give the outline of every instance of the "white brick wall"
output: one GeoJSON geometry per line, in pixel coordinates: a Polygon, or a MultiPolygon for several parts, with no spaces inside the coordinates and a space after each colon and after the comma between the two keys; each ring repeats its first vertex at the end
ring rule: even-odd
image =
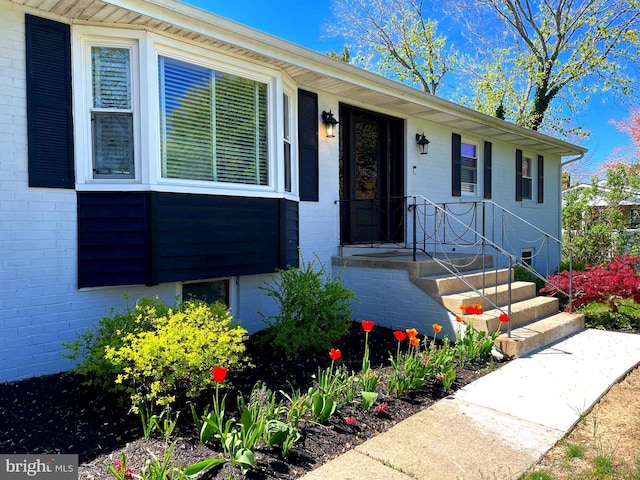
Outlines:
{"type": "Polygon", "coordinates": [[[432,324],[437,323],[443,326],[442,335],[447,335],[455,339],[455,320],[444,308],[411,282],[406,271],[387,269],[359,267],[347,267],[342,272],[343,284],[351,288],[354,292],[358,301],[352,302],[355,320],[372,320],[379,325],[395,329],[404,330],[408,328],[415,328],[422,334],[433,335],[432,324]]]}
{"type": "Polygon", "coordinates": [[[121,310],[126,304],[123,294],[128,293],[133,299],[146,295],[159,295],[169,302],[174,300],[176,285],[167,285],[152,289],[142,287],[78,291],[76,269],[76,193],[72,190],[28,188],[26,119],[24,17],[19,10],[4,8],[4,2],[0,8],[0,149],[0,381],[11,380],[63,371],[71,367],[70,362],[62,358],[62,343],[73,341],[78,333],[93,325],[114,306],[121,310]]]}

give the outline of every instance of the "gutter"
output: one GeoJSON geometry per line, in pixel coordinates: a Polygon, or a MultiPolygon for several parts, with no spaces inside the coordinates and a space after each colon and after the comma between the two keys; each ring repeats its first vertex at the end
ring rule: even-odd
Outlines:
{"type": "Polygon", "coordinates": [[[564,162],[561,162],[560,166],[562,167],[571,163],[581,160],[585,156],[586,152],[583,152],[576,157],[568,160],[564,162]]]}

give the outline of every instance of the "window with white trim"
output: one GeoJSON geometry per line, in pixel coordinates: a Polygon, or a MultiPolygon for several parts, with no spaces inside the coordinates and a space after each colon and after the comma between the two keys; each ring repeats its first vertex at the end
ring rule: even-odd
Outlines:
{"type": "Polygon", "coordinates": [[[531,200],[533,199],[533,163],[531,157],[522,157],[522,199],[531,200]]]}
{"type": "Polygon", "coordinates": [[[286,192],[292,192],[292,175],[291,152],[291,104],[289,95],[287,93],[283,93],[283,130],[284,152],[283,151],[284,159],[284,188],[286,192]]]}
{"type": "Polygon", "coordinates": [[[478,192],[478,150],[477,145],[471,143],[461,142],[461,191],[463,195],[476,195],[478,192]]]}
{"type": "Polygon", "coordinates": [[[161,137],[161,174],[163,178],[184,179],[265,186],[269,184],[268,125],[268,84],[167,57],[159,56],[160,127],[161,137]]]}
{"type": "Polygon", "coordinates": [[[122,46],[104,46],[92,45],[91,50],[91,105],[90,109],[93,162],[92,169],[94,178],[116,178],[126,179],[135,178],[135,170],[133,110],[132,47],[122,46]]]}

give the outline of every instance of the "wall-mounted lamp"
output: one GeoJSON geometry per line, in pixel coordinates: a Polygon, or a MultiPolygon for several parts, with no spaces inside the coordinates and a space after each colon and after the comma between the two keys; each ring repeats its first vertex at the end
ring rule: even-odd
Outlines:
{"type": "Polygon", "coordinates": [[[420,146],[421,150],[421,154],[424,155],[428,154],[428,147],[430,143],[430,141],[426,138],[424,133],[419,134],[418,132],[416,135],[416,141],[419,146],[420,146]]]}
{"type": "Polygon", "coordinates": [[[330,112],[322,111],[322,120],[325,126],[326,130],[326,135],[329,139],[335,137],[335,126],[339,123],[334,117],[330,109],[330,112]]]}

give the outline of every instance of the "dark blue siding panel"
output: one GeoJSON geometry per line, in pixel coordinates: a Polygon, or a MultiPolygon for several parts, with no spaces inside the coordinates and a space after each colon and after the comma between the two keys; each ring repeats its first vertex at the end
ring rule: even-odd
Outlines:
{"type": "Polygon", "coordinates": [[[298,203],[279,199],[271,199],[143,192],[79,192],[78,197],[79,287],[142,284],[150,285],[167,282],[196,280],[252,274],[269,273],[288,266],[298,266],[298,203]]]}
{"type": "Polygon", "coordinates": [[[147,207],[149,194],[141,193],[106,192],[92,193],[78,192],[78,282],[80,287],[146,284],[145,277],[147,261],[147,207]]]}

